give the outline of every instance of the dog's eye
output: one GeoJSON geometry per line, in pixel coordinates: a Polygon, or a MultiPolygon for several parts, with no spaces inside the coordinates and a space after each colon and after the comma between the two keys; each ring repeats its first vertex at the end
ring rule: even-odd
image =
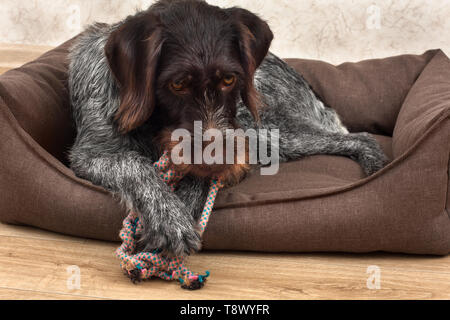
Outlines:
{"type": "Polygon", "coordinates": [[[175,91],[183,91],[185,88],[185,81],[183,80],[179,81],[175,81],[170,84],[171,88],[175,91]]]}
{"type": "Polygon", "coordinates": [[[233,85],[235,83],[236,79],[237,78],[233,75],[228,75],[223,78],[223,84],[228,87],[233,85]]]}

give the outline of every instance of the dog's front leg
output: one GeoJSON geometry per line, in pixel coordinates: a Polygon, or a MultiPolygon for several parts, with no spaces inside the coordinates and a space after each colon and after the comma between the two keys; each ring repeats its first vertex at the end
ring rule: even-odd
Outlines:
{"type": "Polygon", "coordinates": [[[196,224],[199,222],[202,213],[205,205],[210,186],[210,180],[191,176],[187,176],[182,180],[181,180],[176,189],[175,193],[184,204],[189,212],[190,212],[196,224]]]}
{"type": "Polygon", "coordinates": [[[145,251],[150,251],[156,249],[162,249],[165,254],[178,256],[187,255],[200,248],[200,237],[194,227],[194,220],[191,213],[182,201],[169,188],[163,181],[151,163],[150,159],[134,152],[130,152],[90,157],[75,150],[72,154],[72,168],[78,175],[104,187],[118,196],[127,203],[129,209],[137,211],[144,227],[140,240],[140,248],[145,251]]]}

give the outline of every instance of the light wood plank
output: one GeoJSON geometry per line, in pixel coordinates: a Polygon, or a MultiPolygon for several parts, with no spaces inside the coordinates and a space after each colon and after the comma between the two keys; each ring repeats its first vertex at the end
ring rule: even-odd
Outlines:
{"type": "Polygon", "coordinates": [[[27,226],[20,226],[0,223],[0,236],[4,236],[17,237],[31,239],[51,240],[66,241],[84,243],[87,239],[65,235],[36,228],[27,226]]]}
{"type": "MultiPolygon", "coordinates": [[[[337,266],[337,267],[349,265],[357,267],[365,267],[373,265],[379,266],[381,268],[388,268],[394,270],[404,271],[405,270],[410,271],[448,274],[450,277],[450,256],[415,255],[384,253],[378,253],[361,254],[339,253],[311,253],[301,254],[302,260],[306,262],[316,263],[320,263],[337,266]]],[[[285,254],[282,256],[286,258],[299,256],[298,254],[285,254]]],[[[261,259],[272,259],[270,255],[261,257],[261,259]]]]}
{"type": "Polygon", "coordinates": [[[11,69],[8,67],[1,67],[0,65],[0,75],[8,71],[9,70],[11,69]]]}
{"type": "Polygon", "coordinates": [[[85,297],[67,294],[62,294],[41,292],[26,290],[0,288],[0,300],[102,300],[94,297],[85,297]]]}
{"type": "Polygon", "coordinates": [[[5,68],[15,68],[20,66],[24,64],[37,58],[44,53],[52,49],[54,47],[46,46],[23,45],[15,44],[0,44],[0,67],[5,68]]]}
{"type": "Polygon", "coordinates": [[[344,260],[338,265],[315,261],[300,255],[289,255],[230,253],[202,253],[189,258],[189,264],[193,270],[203,271],[206,267],[211,271],[212,277],[204,290],[193,292],[182,291],[175,282],[169,283],[159,280],[148,281],[137,286],[131,284],[119,269],[118,262],[113,255],[116,245],[104,242],[90,241],[83,243],[68,243],[64,241],[52,241],[32,239],[11,238],[2,236],[0,240],[0,287],[27,290],[61,293],[84,296],[119,299],[316,299],[434,299],[441,298],[450,299],[450,277],[447,273],[392,269],[388,267],[381,267],[381,290],[368,290],[366,284],[367,278],[366,265],[357,266],[344,260]],[[81,290],[68,290],[66,284],[68,276],[66,268],[70,265],[78,265],[81,271],[81,290]]]}

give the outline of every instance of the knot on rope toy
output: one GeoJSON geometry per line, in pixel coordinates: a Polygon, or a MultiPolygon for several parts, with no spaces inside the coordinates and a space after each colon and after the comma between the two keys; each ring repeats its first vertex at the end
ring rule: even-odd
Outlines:
{"type": "MultiPolygon", "coordinates": [[[[143,227],[136,212],[130,212],[123,222],[123,227],[120,233],[120,237],[123,241],[121,246],[116,251],[116,255],[121,261],[121,266],[125,274],[130,277],[131,281],[134,283],[154,277],[158,277],[168,281],[175,280],[179,280],[183,289],[194,290],[201,289],[209,276],[210,272],[206,270],[205,275],[200,275],[191,271],[185,266],[183,257],[174,257],[170,258],[163,255],[159,249],[152,252],[145,252],[135,253],[137,242],[137,235],[142,231],[143,227]]],[[[172,169],[168,151],[166,151],[160,159],[153,166],[160,171],[161,177],[173,191],[178,183],[184,176],[172,169]]],[[[204,233],[214,206],[215,200],[218,192],[223,186],[221,182],[217,180],[212,180],[207,198],[199,223],[200,236],[204,233]]]]}

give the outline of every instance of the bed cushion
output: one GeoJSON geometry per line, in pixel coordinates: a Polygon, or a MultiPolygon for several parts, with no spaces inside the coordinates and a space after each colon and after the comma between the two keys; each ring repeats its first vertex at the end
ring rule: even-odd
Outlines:
{"type": "MultiPolygon", "coordinates": [[[[447,254],[450,250],[450,219],[448,213],[448,180],[450,122],[449,118],[450,98],[447,91],[450,74],[449,60],[440,50],[431,50],[422,55],[409,55],[345,64],[336,67],[320,61],[290,59],[289,63],[305,77],[325,103],[337,110],[352,131],[368,131],[374,134],[392,161],[388,166],[373,176],[366,178],[357,163],[344,157],[328,156],[315,156],[283,164],[277,176],[260,176],[257,170],[239,185],[221,191],[204,240],[204,249],[245,250],[276,252],[336,251],[357,252],[383,251],[434,254],[447,254]]],[[[2,222],[28,225],[77,236],[107,240],[117,240],[125,210],[107,191],[75,176],[67,165],[67,152],[73,142],[75,131],[70,115],[67,87],[67,54],[72,40],[26,65],[0,76],[0,218],[2,222]]]]}

